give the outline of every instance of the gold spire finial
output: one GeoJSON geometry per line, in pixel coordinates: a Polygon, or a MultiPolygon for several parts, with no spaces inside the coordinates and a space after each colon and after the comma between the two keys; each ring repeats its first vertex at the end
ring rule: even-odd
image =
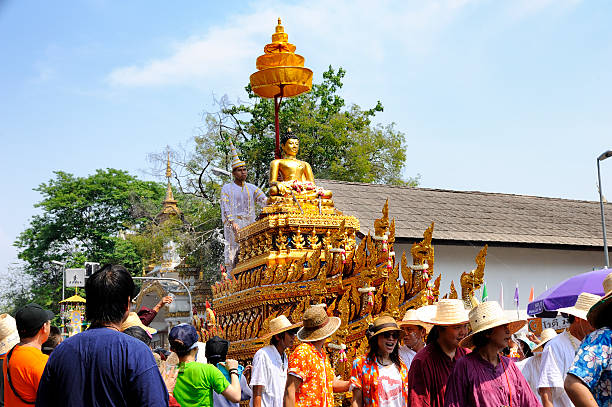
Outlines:
{"type": "Polygon", "coordinates": [[[288,34],[284,32],[284,28],[281,24],[281,20],[279,16],[278,20],[278,24],[275,28],[275,32],[272,36],[272,42],[275,43],[287,43],[288,46],[292,47],[291,52],[295,51],[295,46],[292,44],[288,44],[288,34]]]}
{"type": "Polygon", "coordinates": [[[166,178],[170,178],[172,174],[170,164],[170,153],[168,149],[167,156],[167,163],[166,174],[166,178]]]}

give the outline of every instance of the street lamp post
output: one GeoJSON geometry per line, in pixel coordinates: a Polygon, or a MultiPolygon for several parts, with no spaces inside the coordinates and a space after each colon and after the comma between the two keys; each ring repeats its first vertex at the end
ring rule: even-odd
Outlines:
{"type": "Polygon", "coordinates": [[[612,156],[612,150],[608,150],[600,155],[597,159],[598,181],[599,192],[600,198],[600,207],[602,224],[603,238],[604,251],[605,265],[606,268],[609,268],[609,260],[606,230],[605,215],[603,201],[603,196],[601,184],[600,166],[600,162],[612,156]]]}

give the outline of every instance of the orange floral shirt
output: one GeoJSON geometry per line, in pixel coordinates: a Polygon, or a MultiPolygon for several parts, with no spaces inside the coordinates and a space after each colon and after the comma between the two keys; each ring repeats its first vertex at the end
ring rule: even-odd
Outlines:
{"type": "Polygon", "coordinates": [[[296,390],[295,399],[295,407],[333,407],[334,404],[332,383],[334,379],[334,372],[324,350],[320,353],[311,343],[302,343],[292,352],[289,358],[289,362],[288,373],[294,375],[302,380],[301,386],[296,390]]]}

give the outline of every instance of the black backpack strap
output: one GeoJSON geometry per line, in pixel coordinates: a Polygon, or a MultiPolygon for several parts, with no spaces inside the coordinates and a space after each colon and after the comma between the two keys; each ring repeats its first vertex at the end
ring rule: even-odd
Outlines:
{"type": "Polygon", "coordinates": [[[6,360],[6,368],[8,382],[15,396],[24,403],[29,405],[33,405],[36,403],[34,402],[26,401],[16,390],[13,384],[11,379],[9,362],[12,354],[17,345],[15,345],[9,352],[7,355],[6,360]]]}

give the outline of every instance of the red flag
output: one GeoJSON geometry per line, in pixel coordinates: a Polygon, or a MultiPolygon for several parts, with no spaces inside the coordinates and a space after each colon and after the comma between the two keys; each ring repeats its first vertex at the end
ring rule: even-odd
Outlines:
{"type": "Polygon", "coordinates": [[[529,298],[529,302],[532,302],[534,299],[534,288],[532,285],[530,292],[529,298]]]}

